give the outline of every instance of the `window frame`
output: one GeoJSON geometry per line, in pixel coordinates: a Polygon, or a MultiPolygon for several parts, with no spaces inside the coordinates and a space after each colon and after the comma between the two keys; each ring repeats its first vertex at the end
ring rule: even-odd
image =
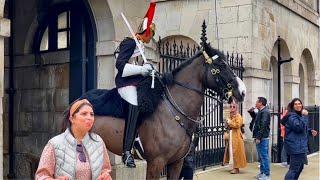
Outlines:
{"type": "Polygon", "coordinates": [[[51,52],[61,51],[70,50],[70,33],[71,25],[70,20],[71,8],[68,6],[63,8],[56,11],[50,12],[48,14],[48,20],[45,22],[43,24],[40,28],[39,32],[39,36],[38,40],[40,40],[36,43],[35,52],[39,54],[51,52]],[[58,33],[60,32],[67,32],[67,37],[66,39],[67,47],[63,48],[58,48],[58,33]],[[67,15],[66,17],[67,19],[66,23],[66,28],[63,28],[59,29],[58,24],[58,19],[60,14],[65,13],[66,11],[67,15]],[[42,50],[40,49],[42,40],[45,32],[46,28],[48,28],[48,49],[46,50],[42,50]]]}

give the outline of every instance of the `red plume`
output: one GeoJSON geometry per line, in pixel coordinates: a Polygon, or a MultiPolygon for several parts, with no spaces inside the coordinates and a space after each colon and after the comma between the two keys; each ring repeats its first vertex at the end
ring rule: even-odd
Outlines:
{"type": "Polygon", "coordinates": [[[146,35],[148,36],[150,32],[150,26],[153,20],[154,15],[155,11],[156,4],[155,2],[151,2],[144,18],[147,18],[147,20],[146,35]]]}

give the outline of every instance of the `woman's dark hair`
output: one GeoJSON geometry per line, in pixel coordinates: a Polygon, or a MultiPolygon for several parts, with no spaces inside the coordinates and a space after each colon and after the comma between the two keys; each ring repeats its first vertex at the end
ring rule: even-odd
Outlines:
{"type": "MultiPolygon", "coordinates": [[[[86,105],[90,106],[93,110],[93,106],[89,103],[86,103],[86,102],[82,104],[76,109],[72,115],[70,115],[70,109],[75,102],[77,102],[77,100],[75,101],[71,104],[69,106],[64,112],[63,115],[62,125],[61,128],[60,133],[63,133],[68,127],[69,129],[71,134],[74,136],[74,135],[71,129],[71,123],[69,117],[74,115],[74,114],[78,113],[81,108],[86,105]]],[[[93,129],[92,127],[89,131],[89,135],[92,140],[96,141],[96,140],[92,138],[92,129],[93,129]]]]}
{"type": "Polygon", "coordinates": [[[291,112],[295,112],[299,114],[300,116],[302,112],[301,111],[299,112],[294,109],[294,104],[297,100],[298,101],[302,104],[302,110],[303,108],[303,104],[301,100],[302,99],[296,98],[294,98],[288,105],[288,111],[291,112]]]}

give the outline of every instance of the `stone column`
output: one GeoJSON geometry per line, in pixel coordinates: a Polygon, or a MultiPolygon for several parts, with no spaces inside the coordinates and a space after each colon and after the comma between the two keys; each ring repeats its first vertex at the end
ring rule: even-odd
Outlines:
{"type": "Polygon", "coordinates": [[[299,92],[299,88],[300,78],[299,76],[291,75],[286,75],[288,76],[284,76],[284,88],[286,91],[282,93],[284,98],[281,104],[283,107],[287,107],[286,106],[292,99],[296,97],[300,97],[299,92]]]}
{"type": "MultiPolygon", "coordinates": [[[[10,35],[10,20],[3,18],[2,19],[3,14],[1,14],[0,23],[0,176],[2,179],[3,175],[3,106],[4,86],[4,38],[9,37],[10,35]]],[[[3,13],[4,3],[5,3],[4,0],[1,0],[0,3],[0,8],[1,6],[0,12],[3,13]]]]}

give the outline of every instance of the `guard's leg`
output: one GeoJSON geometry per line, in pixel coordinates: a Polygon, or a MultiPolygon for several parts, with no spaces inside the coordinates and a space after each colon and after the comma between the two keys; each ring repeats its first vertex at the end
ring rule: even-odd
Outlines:
{"type": "Polygon", "coordinates": [[[136,130],[137,123],[139,114],[138,108],[136,87],[134,86],[127,86],[125,87],[119,88],[118,91],[121,97],[127,101],[129,105],[128,108],[128,113],[127,118],[125,124],[124,134],[123,145],[123,151],[122,160],[125,165],[129,167],[135,167],[134,159],[131,153],[132,146],[135,138],[136,130]]]}
{"type": "Polygon", "coordinates": [[[122,160],[125,165],[129,167],[136,167],[133,156],[132,157],[131,151],[133,143],[135,138],[137,122],[139,113],[138,106],[136,106],[129,104],[129,107],[127,121],[125,124],[123,144],[123,153],[122,160]]]}

